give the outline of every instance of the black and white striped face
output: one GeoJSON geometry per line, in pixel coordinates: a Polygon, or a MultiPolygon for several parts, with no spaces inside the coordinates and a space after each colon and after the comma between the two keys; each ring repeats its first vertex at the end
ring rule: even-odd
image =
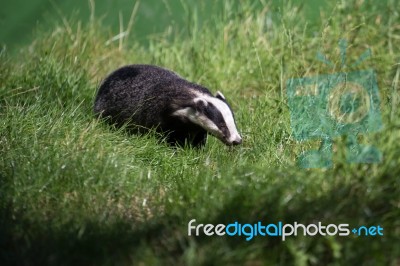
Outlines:
{"type": "Polygon", "coordinates": [[[218,92],[215,97],[209,95],[196,92],[196,96],[193,100],[193,106],[188,107],[175,111],[174,115],[186,117],[188,119],[193,123],[200,126],[219,139],[227,145],[237,145],[242,143],[242,139],[237,130],[233,114],[222,93],[218,92]]]}

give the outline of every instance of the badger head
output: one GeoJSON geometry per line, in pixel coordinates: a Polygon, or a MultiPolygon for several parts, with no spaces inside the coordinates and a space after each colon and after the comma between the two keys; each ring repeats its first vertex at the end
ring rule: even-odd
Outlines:
{"type": "Polygon", "coordinates": [[[173,115],[181,118],[182,119],[186,119],[202,128],[219,139],[227,145],[241,145],[242,139],[237,130],[233,113],[225,98],[221,92],[217,92],[215,97],[207,94],[196,92],[194,98],[184,107],[174,111],[173,115]]]}

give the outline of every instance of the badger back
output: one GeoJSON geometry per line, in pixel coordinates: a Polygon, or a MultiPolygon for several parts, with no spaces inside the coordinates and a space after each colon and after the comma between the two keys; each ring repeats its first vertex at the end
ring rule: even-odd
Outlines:
{"type": "Polygon", "coordinates": [[[156,66],[146,65],[129,65],[118,69],[105,78],[100,85],[95,101],[94,108],[95,115],[109,118],[112,123],[123,124],[129,121],[142,127],[152,128],[158,125],[162,119],[161,115],[167,111],[170,103],[169,99],[174,98],[177,93],[175,90],[171,90],[169,84],[177,83],[181,78],[173,72],[156,66]]]}

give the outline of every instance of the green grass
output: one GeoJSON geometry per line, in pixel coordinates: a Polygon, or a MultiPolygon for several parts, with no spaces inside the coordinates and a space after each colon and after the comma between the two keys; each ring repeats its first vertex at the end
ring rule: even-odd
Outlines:
{"type": "Polygon", "coordinates": [[[309,24],[301,9],[286,3],[280,10],[256,9],[246,4],[235,8],[227,2],[223,13],[217,14],[207,22],[198,25],[195,11],[188,15],[189,38],[176,28],[152,39],[148,48],[136,42],[109,42],[117,33],[110,33],[100,23],[93,21],[86,25],[74,20],[65,20],[51,32],[38,31],[36,40],[17,56],[11,57],[3,49],[0,62],[0,265],[150,265],[155,264],[224,265],[397,265],[400,261],[400,209],[400,132],[399,99],[400,21],[395,0],[379,6],[351,0],[349,4],[338,4],[322,13],[319,22],[309,24]],[[238,127],[244,137],[243,145],[230,149],[211,136],[204,149],[174,149],[157,141],[156,135],[130,136],[122,129],[114,129],[94,118],[92,108],[97,87],[106,74],[118,67],[130,63],[156,64],[173,70],[190,80],[224,93],[235,111],[238,127]],[[296,164],[296,157],[302,152],[318,145],[317,141],[299,143],[293,139],[285,85],[286,79],[340,71],[340,57],[337,43],[341,37],[349,40],[348,59],[351,63],[367,48],[371,48],[373,56],[356,69],[374,68],[377,73],[384,130],[361,137],[361,142],[375,144],[384,155],[380,164],[347,164],[344,157],[345,137],[335,139],[334,167],[330,169],[300,169],[296,164]],[[271,237],[256,237],[248,242],[242,237],[188,237],[187,224],[192,219],[197,219],[197,223],[263,222],[348,223],[352,226],[380,224],[384,229],[384,237],[347,236],[290,237],[285,241],[271,237]],[[335,65],[333,69],[317,61],[315,57],[317,51],[323,51],[335,65]]]}

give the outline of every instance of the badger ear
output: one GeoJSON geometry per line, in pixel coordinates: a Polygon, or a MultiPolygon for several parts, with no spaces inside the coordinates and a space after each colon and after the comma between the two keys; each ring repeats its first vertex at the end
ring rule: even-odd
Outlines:
{"type": "Polygon", "coordinates": [[[194,98],[195,108],[196,110],[200,110],[204,108],[208,105],[208,103],[205,99],[201,98],[196,98],[195,100],[194,98]]]}
{"type": "Polygon", "coordinates": [[[215,97],[225,101],[225,98],[223,94],[219,91],[218,90],[215,96],[215,97]]]}

